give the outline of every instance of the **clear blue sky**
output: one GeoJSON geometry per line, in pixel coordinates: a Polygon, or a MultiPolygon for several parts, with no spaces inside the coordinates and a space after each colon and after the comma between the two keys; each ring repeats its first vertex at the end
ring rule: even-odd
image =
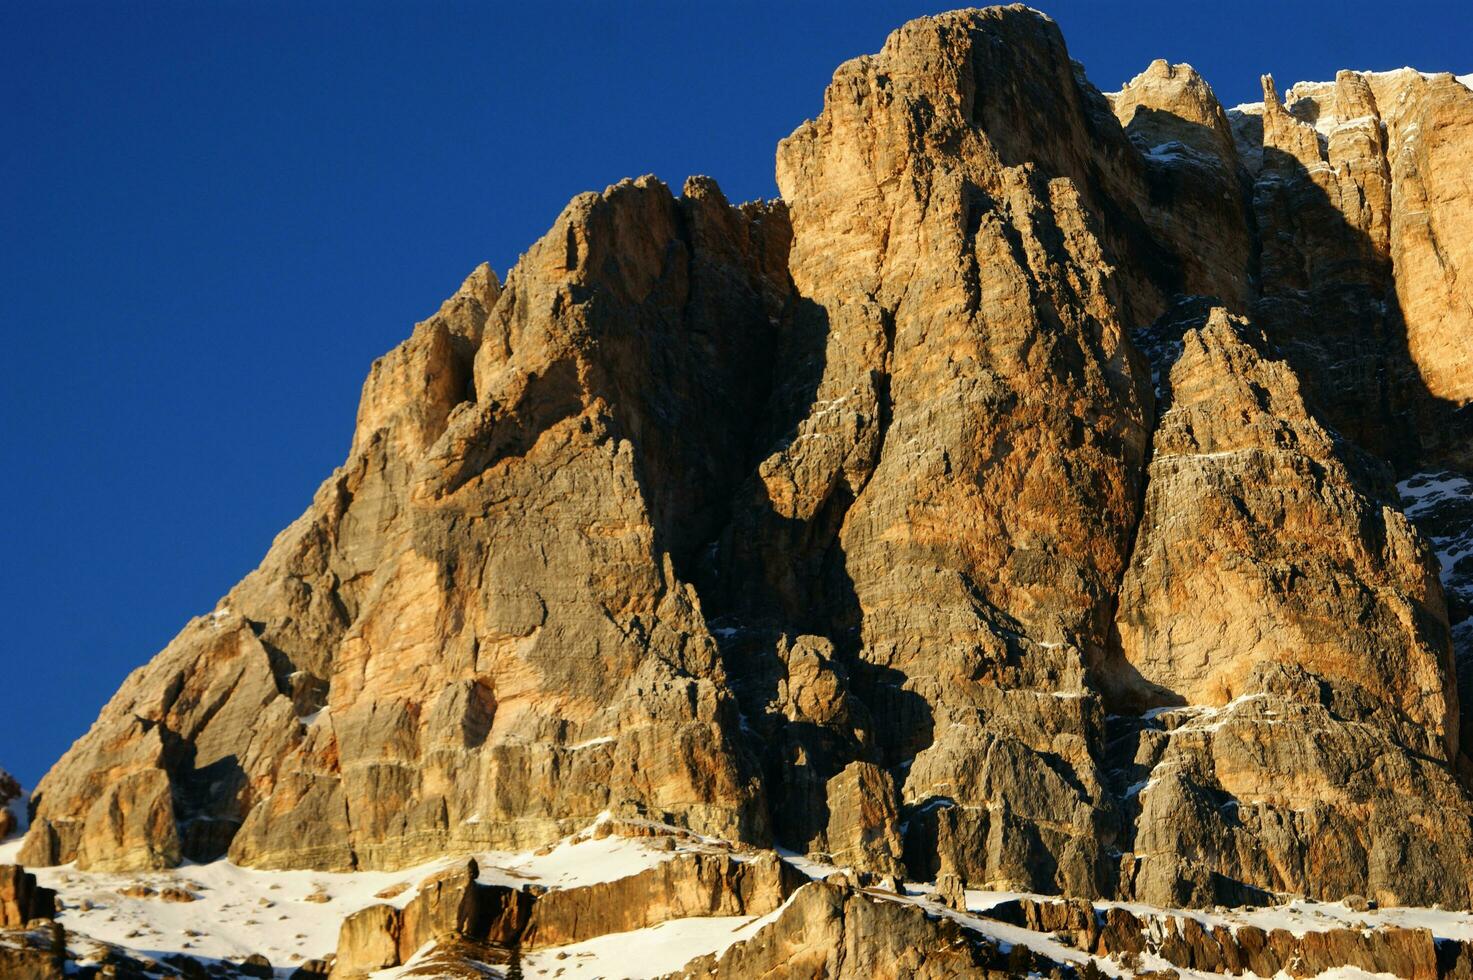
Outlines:
{"type": "MultiPolygon", "coordinates": [[[[945,8],[921,3],[544,4],[151,2],[51,5],[4,0],[0,4],[0,400],[0,516],[4,533],[0,577],[0,761],[30,786],[85,727],[122,680],[250,569],[346,451],[364,371],[486,259],[502,274],[575,193],[650,171],[677,187],[692,172],[714,175],[733,201],[772,195],[775,142],[820,109],[823,88],[839,61],[875,49],[904,19],[945,8]]],[[[1113,89],[1157,56],[1196,64],[1228,105],[1257,98],[1259,73],[1325,80],[1339,67],[1473,71],[1473,3],[1062,3],[1048,7],[1097,86],[1113,89]]]]}

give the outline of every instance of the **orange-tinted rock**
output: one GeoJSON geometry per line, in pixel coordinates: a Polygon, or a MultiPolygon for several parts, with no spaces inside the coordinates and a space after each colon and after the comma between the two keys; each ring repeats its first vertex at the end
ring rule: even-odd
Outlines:
{"type": "MultiPolygon", "coordinates": [[[[400,960],[426,942],[558,942],[695,913],[752,914],[791,892],[787,866],[696,846],[691,833],[840,860],[839,883],[905,877],[933,882],[949,917],[975,886],[1196,905],[1266,901],[1283,893],[1472,906],[1473,801],[1457,664],[1471,664],[1470,513],[1442,501],[1473,463],[1468,342],[1468,92],[1447,76],[1347,73],[1227,115],[1193,69],[1160,60],[1108,98],[1089,84],[1048,18],[1018,5],[919,18],[835,73],[822,111],[778,147],[779,202],[734,207],[703,177],[676,196],[651,177],[577,196],[502,282],[484,265],[366,379],[348,457],[248,577],[129,680],[37,789],[24,861],[121,872],[226,856],[248,867],[399,868],[451,854],[543,848],[586,827],[678,827],[657,846],[701,852],[590,890],[487,892],[464,867],[346,926],[342,971],[400,960]],[[1442,570],[1393,495],[1402,496],[1451,566],[1442,570]]],[[[838,889],[816,889],[710,970],[823,968],[835,972],[1035,969],[1022,945],[1005,961],[945,921],[838,889]]],[[[1181,922],[1160,940],[1180,960],[1270,976],[1306,953],[1289,936],[1181,922]]],[[[1127,913],[1084,922],[1077,902],[1029,912],[1087,945],[1125,936],[1127,913]]],[[[1420,971],[1420,937],[1389,937],[1381,963],[1420,971]]],[[[1326,962],[1349,950],[1346,937],[1322,937],[1326,962]]]]}

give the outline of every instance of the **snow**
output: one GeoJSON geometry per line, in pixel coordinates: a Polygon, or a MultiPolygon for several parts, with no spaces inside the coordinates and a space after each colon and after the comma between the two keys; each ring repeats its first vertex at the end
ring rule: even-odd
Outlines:
{"type": "Polygon", "coordinates": [[[1473,73],[1464,75],[1455,76],[1456,80],[1471,90],[1473,90],[1473,73]]]}
{"type": "Polygon", "coordinates": [[[1005,950],[1015,945],[1024,945],[1036,953],[1059,962],[1081,964],[1091,960],[1105,976],[1118,977],[1131,976],[1119,964],[1105,958],[1091,956],[1048,935],[989,919],[968,914],[974,909],[983,910],[1020,895],[1012,892],[993,893],[970,891],[966,893],[968,913],[958,912],[942,905],[911,896],[896,896],[870,891],[869,894],[888,900],[924,907],[930,914],[945,916],[965,927],[998,942],[1005,950]],[[975,894],[977,905],[973,904],[975,894]]]}
{"type": "Polygon", "coordinates": [[[1154,722],[1168,714],[1178,715],[1185,720],[1172,731],[1214,731],[1220,729],[1233,713],[1247,704],[1265,699],[1267,695],[1260,693],[1249,693],[1237,697],[1226,704],[1216,708],[1199,705],[1188,705],[1162,706],[1150,709],[1139,717],[1146,722],[1154,722]]]}
{"type": "Polygon", "coordinates": [[[1176,141],[1170,141],[1166,143],[1155,145],[1146,150],[1143,155],[1149,158],[1159,160],[1172,160],[1188,156],[1189,152],[1184,145],[1176,141]]]}
{"type": "MultiPolygon", "coordinates": [[[[105,942],[153,953],[183,953],[206,958],[237,959],[259,951],[279,967],[326,955],[335,950],[340,923],[349,913],[380,901],[374,894],[393,884],[414,879],[452,862],[447,861],[406,872],[368,872],[258,871],[241,868],[223,860],[204,864],[190,864],[171,871],[145,874],[80,873],[71,866],[31,869],[42,885],[58,890],[64,906],[57,919],[68,929],[105,942]],[[140,883],[158,891],[165,887],[183,888],[197,897],[194,902],[166,902],[157,897],[127,897],[118,890],[140,883]],[[320,896],[326,900],[309,901],[307,896],[320,896]]],[[[390,901],[402,907],[415,893],[411,888],[390,901]]]]}
{"type": "MultiPolygon", "coordinates": [[[[1473,552],[1473,530],[1469,530],[1466,519],[1456,519],[1458,515],[1473,511],[1473,482],[1460,474],[1443,471],[1430,471],[1416,474],[1397,484],[1397,490],[1406,516],[1418,523],[1440,561],[1442,583],[1449,593],[1466,594],[1473,585],[1468,581],[1466,572],[1460,574],[1455,566],[1473,552]]],[[[1455,634],[1461,631],[1455,627],[1455,634]]]]}
{"type": "Polygon", "coordinates": [[[1151,779],[1139,781],[1133,784],[1125,790],[1124,795],[1125,799],[1135,798],[1144,792],[1152,783],[1151,779]]]}
{"type": "Polygon", "coordinates": [[[524,953],[522,961],[524,976],[535,976],[542,970],[567,978],[623,977],[638,980],[663,976],[678,971],[694,958],[711,953],[719,955],[736,943],[750,938],[763,927],[780,916],[787,906],[760,917],[704,917],[672,920],[644,929],[607,935],[572,945],[524,953]]]}
{"type": "Polygon", "coordinates": [[[1218,161],[1179,141],[1172,140],[1143,149],[1137,144],[1145,158],[1160,163],[1175,163],[1183,161],[1194,162],[1214,167],[1218,161]]]}
{"type": "Polygon", "coordinates": [[[1420,75],[1424,79],[1430,80],[1442,73],[1428,72],[1421,72],[1408,66],[1404,66],[1400,68],[1380,71],[1361,71],[1356,73],[1371,78],[1379,78],[1394,77],[1408,72],[1420,75]]]}
{"type": "Polygon", "coordinates": [[[966,903],[968,911],[982,912],[987,911],[1005,902],[1024,897],[1026,893],[1019,892],[967,889],[965,893],[966,903]]]}
{"type": "Polygon", "coordinates": [[[476,856],[481,868],[480,881],[514,886],[528,882],[566,888],[608,882],[640,873],[669,859],[672,852],[655,850],[642,838],[625,838],[612,835],[604,838],[576,842],[577,837],[564,841],[547,854],[493,855],[476,856]]]}
{"type": "Polygon", "coordinates": [[[614,736],[604,736],[587,740],[568,746],[567,750],[574,751],[611,743],[615,741],[614,736]]]}
{"type": "Polygon", "coordinates": [[[822,880],[835,873],[840,873],[845,870],[838,866],[821,862],[806,856],[778,847],[777,852],[786,862],[811,879],[816,880],[822,880]]]}
{"type": "MultiPolygon", "coordinates": [[[[183,953],[203,958],[236,960],[260,952],[280,968],[334,952],[342,919],[371,904],[386,902],[401,908],[414,898],[418,883],[429,875],[464,862],[469,855],[446,858],[401,871],[322,872],[318,871],[261,871],[239,867],[225,860],[183,866],[170,871],[134,874],[109,874],[77,871],[73,865],[32,869],[41,885],[56,889],[64,905],[58,920],[72,932],[153,955],[183,953]],[[166,902],[157,897],[128,897],[118,890],[141,883],[157,892],[166,887],[183,888],[197,897],[193,902],[166,902]],[[402,886],[390,899],[376,896],[392,886],[402,886]]],[[[654,850],[646,838],[588,838],[586,832],[564,840],[547,854],[490,852],[475,855],[484,882],[515,886],[535,882],[550,887],[574,887],[615,880],[644,870],[672,857],[672,852],[654,850]]],[[[21,842],[17,837],[0,846],[0,863],[15,863],[21,842]]]]}
{"type": "MultiPolygon", "coordinates": [[[[1205,927],[1250,925],[1266,930],[1283,929],[1300,938],[1309,933],[1341,928],[1373,928],[1389,926],[1426,929],[1439,939],[1473,940],[1473,913],[1437,909],[1392,907],[1362,912],[1353,910],[1344,904],[1296,899],[1278,906],[1209,911],[1185,909],[1166,909],[1132,902],[1096,902],[1096,908],[1118,907],[1141,917],[1168,915],[1194,919],[1205,927]]],[[[1032,896],[1037,899],[1048,900],[1046,896],[1032,896]]]]}
{"type": "MultiPolygon", "coordinates": [[[[383,901],[403,909],[426,876],[465,861],[460,855],[396,872],[255,871],[222,861],[187,865],[172,871],[125,875],[78,872],[73,866],[34,869],[43,885],[57,889],[64,905],[59,919],[73,936],[74,951],[84,957],[99,952],[90,939],[114,944],[152,956],[185,953],[203,958],[235,960],[259,951],[283,973],[307,958],[320,958],[334,951],[341,919],[362,907],[383,901]],[[142,884],[157,891],[169,886],[189,890],[197,901],[171,904],[156,897],[127,897],[119,889],[142,884]]],[[[521,965],[526,976],[651,978],[675,971],[700,955],[722,953],[780,916],[781,909],[760,917],[692,917],[562,947],[524,952],[521,965]]],[[[484,882],[516,886],[529,883],[566,888],[616,880],[657,865],[677,852],[657,850],[649,838],[593,835],[608,814],[543,854],[492,852],[475,855],[484,882]]],[[[1370,928],[1393,925],[1427,929],[1440,938],[1473,940],[1473,914],[1432,909],[1392,908],[1360,912],[1338,903],[1292,901],[1277,907],[1210,911],[1163,909],[1134,903],[1098,902],[1095,908],[1122,907],[1142,917],[1184,916],[1208,925],[1279,927],[1296,934],[1341,927],[1370,928]]],[[[917,906],[934,916],[945,916],[1007,948],[1018,943],[1056,961],[1080,964],[1091,960],[1105,976],[1132,976],[1120,963],[1087,954],[1052,937],[986,918],[987,911],[1004,902],[1024,897],[1047,902],[1048,897],[1004,890],[967,889],[964,912],[929,899],[935,883],[907,883],[903,894],[872,888],[863,889],[868,898],[917,906]]],[[[846,869],[788,851],[779,854],[808,877],[821,880],[846,869]]],[[[379,980],[406,980],[433,955],[434,947],[425,947],[408,964],[373,975],[379,980]]],[[[1214,723],[1257,697],[1250,694],[1219,709],[1189,714],[1188,725],[1214,723]]],[[[1321,974],[1321,980],[1348,980],[1373,976],[1346,967],[1321,974]]],[[[21,842],[16,838],[0,846],[0,862],[13,862],[21,842]]],[[[706,847],[710,839],[681,837],[680,849],[706,847]]],[[[1141,967],[1167,966],[1158,956],[1147,954],[1141,967]]],[[[1208,976],[1178,969],[1183,978],[1208,976]]]]}
{"type": "Polygon", "coordinates": [[[1452,497],[1473,497],[1473,483],[1458,474],[1439,472],[1417,474],[1397,484],[1396,488],[1403,504],[1404,511],[1408,517],[1414,518],[1425,513],[1436,505],[1452,497]]]}

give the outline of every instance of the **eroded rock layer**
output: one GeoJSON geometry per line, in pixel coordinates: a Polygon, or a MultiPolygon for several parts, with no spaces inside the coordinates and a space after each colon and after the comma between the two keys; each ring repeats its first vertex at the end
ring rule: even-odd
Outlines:
{"type": "MultiPolygon", "coordinates": [[[[223,854],[253,868],[397,868],[442,855],[546,845],[612,811],[758,847],[779,845],[879,876],[932,881],[957,904],[968,886],[1194,905],[1300,896],[1473,906],[1468,704],[1469,512],[1455,492],[1473,465],[1473,314],[1463,278],[1473,237],[1473,92],[1449,76],[1350,73],[1227,113],[1191,66],[1158,61],[1114,94],[1093,88],[1050,19],[1017,5],[921,18],[836,72],[821,113],[778,146],[779,202],[731,206],[710,179],[692,178],[679,197],[648,176],[575,198],[505,279],[484,267],[368,375],[348,458],[245,580],[131,678],[36,790],[23,861],[105,871],[152,869],[223,854]]],[[[907,976],[1006,969],[1000,953],[902,905],[877,906],[840,889],[806,885],[785,905],[766,945],[754,938],[699,970],[747,976],[781,954],[837,975],[875,975],[884,934],[925,953],[902,963],[907,976]]],[[[759,874],[776,874],[763,915],[791,897],[778,869],[730,863],[697,872],[688,894],[651,878],[649,893],[740,912],[759,874]]],[[[364,964],[398,963],[452,908],[366,910],[355,943],[364,964]]],[[[469,934],[584,935],[506,903],[469,934]]],[[[627,893],[620,923],[638,929],[666,914],[627,893]]]]}

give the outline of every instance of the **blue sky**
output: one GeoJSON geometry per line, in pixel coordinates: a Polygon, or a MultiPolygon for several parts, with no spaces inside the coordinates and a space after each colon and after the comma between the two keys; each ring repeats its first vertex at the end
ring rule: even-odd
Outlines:
{"type": "MultiPolygon", "coordinates": [[[[823,88],[839,61],[877,49],[891,28],[942,6],[914,3],[552,4],[147,2],[40,4],[5,0],[0,6],[0,404],[0,516],[5,554],[0,564],[0,676],[5,679],[0,763],[31,785],[86,726],[120,682],[251,568],[347,450],[360,383],[371,360],[398,342],[482,260],[504,273],[575,193],[651,171],[677,187],[692,172],[713,175],[733,200],[773,195],[774,144],[820,107],[823,88]]],[[[1197,65],[1227,105],[1257,98],[1259,73],[1272,71],[1280,83],[1333,77],[1336,67],[1473,71],[1473,3],[1087,3],[1070,0],[1047,6],[1097,86],[1113,89],[1158,56],[1197,65]]]]}

